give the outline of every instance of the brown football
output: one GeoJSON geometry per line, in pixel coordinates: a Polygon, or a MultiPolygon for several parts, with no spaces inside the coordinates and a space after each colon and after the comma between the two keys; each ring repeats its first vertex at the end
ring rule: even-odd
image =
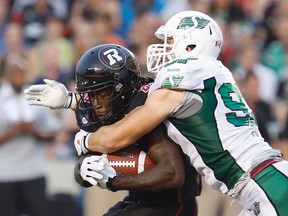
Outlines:
{"type": "MultiPolygon", "coordinates": [[[[153,161],[150,158],[145,152],[138,148],[134,146],[130,147],[125,148],[113,153],[107,154],[107,157],[110,164],[116,171],[118,176],[119,175],[134,175],[142,172],[150,168],[154,165],[153,161]]],[[[91,187],[92,185],[88,182],[83,180],[81,176],[80,175],[80,167],[83,160],[85,158],[92,155],[94,154],[89,152],[90,153],[82,156],[81,156],[75,166],[74,175],[76,182],[84,187],[91,187]]],[[[95,154],[99,156],[99,153],[93,153],[95,154]]]]}
{"type": "Polygon", "coordinates": [[[137,174],[143,172],[143,171],[148,169],[154,165],[152,161],[148,155],[143,151],[136,147],[127,147],[129,148],[122,149],[116,152],[110,154],[106,154],[111,166],[116,170],[118,176],[119,175],[124,175],[137,174]]]}

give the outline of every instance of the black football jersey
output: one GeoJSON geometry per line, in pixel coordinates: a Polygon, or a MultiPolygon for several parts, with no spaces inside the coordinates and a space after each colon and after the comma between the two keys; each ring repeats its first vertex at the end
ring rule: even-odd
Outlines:
{"type": "MultiPolygon", "coordinates": [[[[195,169],[190,163],[189,157],[183,153],[183,161],[185,169],[186,176],[184,184],[182,187],[176,189],[172,189],[164,191],[150,193],[140,192],[130,192],[129,194],[131,199],[136,200],[134,201],[141,200],[151,200],[174,201],[179,201],[180,198],[183,203],[185,200],[190,201],[192,197],[200,195],[201,191],[201,178],[195,169]]],[[[148,95],[148,92],[151,85],[152,84],[151,79],[145,79],[143,78],[141,87],[137,93],[133,97],[131,101],[130,105],[127,109],[126,113],[128,113],[135,108],[139,106],[143,105],[148,95]]],[[[80,113],[77,108],[76,113],[77,122],[79,127],[84,130],[88,132],[92,132],[98,129],[92,126],[87,119],[89,116],[81,111],[80,113]]],[[[144,151],[147,152],[148,145],[145,141],[145,136],[133,144],[144,151]]],[[[166,129],[164,124],[160,125],[166,129]]]]}

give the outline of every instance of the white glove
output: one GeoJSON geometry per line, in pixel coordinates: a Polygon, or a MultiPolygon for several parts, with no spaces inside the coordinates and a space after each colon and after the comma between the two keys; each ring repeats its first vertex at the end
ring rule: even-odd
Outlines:
{"type": "Polygon", "coordinates": [[[80,156],[81,155],[85,154],[89,151],[88,146],[88,139],[91,134],[92,133],[89,133],[83,130],[80,130],[75,136],[74,141],[74,145],[78,155],[80,156]]]}
{"type": "Polygon", "coordinates": [[[107,154],[102,154],[104,155],[97,156],[93,155],[85,158],[82,162],[80,169],[80,174],[83,179],[84,180],[88,182],[92,185],[97,185],[103,189],[110,189],[111,191],[111,186],[107,185],[108,182],[111,184],[111,182],[109,182],[110,181],[116,176],[116,172],[115,170],[110,164],[107,158],[107,154]]]}
{"type": "Polygon", "coordinates": [[[44,79],[44,82],[47,84],[31,85],[29,88],[24,90],[25,98],[31,106],[32,105],[36,105],[49,107],[53,109],[67,108],[71,108],[76,102],[76,98],[75,93],[73,93],[67,90],[67,89],[63,84],[59,82],[54,80],[44,79]]]}

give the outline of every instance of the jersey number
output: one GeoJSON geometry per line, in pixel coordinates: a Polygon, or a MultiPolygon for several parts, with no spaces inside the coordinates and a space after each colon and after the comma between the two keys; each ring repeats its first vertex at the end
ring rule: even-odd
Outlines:
{"type": "Polygon", "coordinates": [[[233,85],[230,83],[225,83],[219,88],[219,92],[224,102],[225,106],[233,112],[230,112],[226,114],[227,121],[237,127],[242,126],[247,126],[254,123],[254,120],[250,113],[248,107],[247,109],[246,103],[243,98],[237,86],[233,85]]]}

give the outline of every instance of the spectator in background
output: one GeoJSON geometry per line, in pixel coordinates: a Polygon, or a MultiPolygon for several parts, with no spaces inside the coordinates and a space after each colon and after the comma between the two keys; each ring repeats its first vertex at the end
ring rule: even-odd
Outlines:
{"type": "Polygon", "coordinates": [[[240,7],[236,4],[236,1],[232,0],[213,0],[215,1],[211,1],[211,16],[213,16],[216,20],[221,19],[229,23],[241,20],[243,20],[244,16],[243,12],[240,7]]]}
{"type": "Polygon", "coordinates": [[[228,68],[232,68],[232,59],[235,54],[239,44],[241,41],[239,37],[243,37],[243,27],[244,15],[240,7],[236,3],[235,1],[229,0],[217,0],[209,2],[210,6],[210,14],[219,24],[223,32],[223,35],[225,42],[223,45],[219,58],[228,68]]]}
{"type": "MultiPolygon", "coordinates": [[[[120,1],[121,5],[120,6],[121,8],[122,24],[118,30],[117,32],[123,37],[126,38],[127,34],[131,31],[132,26],[135,26],[135,22],[142,14],[151,13],[155,15],[159,14],[166,4],[166,1],[160,0],[140,0],[136,1],[130,0],[124,0],[120,1]]],[[[127,41],[128,44],[131,41],[127,41]]],[[[144,30],[148,30],[147,28],[144,30]]]]}
{"type": "Polygon", "coordinates": [[[276,10],[275,10],[277,3],[277,1],[271,0],[272,1],[267,1],[266,6],[263,10],[264,10],[263,15],[263,19],[262,19],[259,27],[262,29],[263,33],[263,40],[263,49],[267,48],[267,44],[268,45],[273,41],[276,39],[275,33],[274,30],[274,23],[276,15],[276,10]]]}
{"type": "MultiPolygon", "coordinates": [[[[26,4],[22,3],[22,6],[19,6],[19,1],[16,1],[14,5],[16,8],[12,10],[11,19],[18,22],[23,25],[25,38],[29,44],[33,45],[32,44],[40,39],[44,36],[45,32],[45,25],[48,20],[52,17],[57,17],[65,20],[66,16],[62,14],[67,14],[67,11],[64,9],[60,14],[57,10],[55,5],[49,0],[37,0],[35,1],[26,1],[26,4]],[[18,8],[16,7],[18,2],[18,8]]],[[[66,8],[62,3],[61,9],[66,8]]],[[[64,1],[57,1],[58,4],[64,1]]]]}
{"type": "Polygon", "coordinates": [[[71,42],[72,40],[74,50],[72,56],[73,54],[73,68],[75,68],[77,62],[85,51],[94,46],[97,42],[97,37],[96,37],[94,29],[93,30],[91,21],[89,21],[79,18],[75,18],[77,19],[72,19],[69,25],[71,28],[71,42]],[[84,38],[86,39],[84,41],[83,37],[84,38]]]}
{"type": "MultiPolygon", "coordinates": [[[[128,35],[129,42],[129,46],[130,48],[136,56],[139,62],[142,72],[146,72],[147,71],[146,66],[146,59],[147,47],[151,44],[157,41],[159,41],[154,37],[154,33],[159,25],[163,23],[163,20],[158,18],[154,13],[147,12],[149,13],[144,13],[137,17],[133,24],[130,31],[128,35]]],[[[151,74],[147,74],[147,76],[151,76],[151,74]]]]}
{"type": "Polygon", "coordinates": [[[126,45],[126,43],[120,35],[116,33],[116,29],[121,25],[122,18],[120,12],[120,8],[119,1],[115,0],[108,1],[102,0],[98,0],[94,1],[90,0],[78,1],[76,0],[71,9],[71,16],[69,20],[70,37],[72,42],[74,46],[73,61],[73,65],[75,68],[75,64],[85,51],[94,46],[98,44],[105,43],[115,43],[119,44],[126,45]]]}
{"type": "Polygon", "coordinates": [[[276,140],[272,140],[271,134],[269,130],[269,123],[271,123],[275,121],[272,110],[270,104],[264,101],[259,94],[259,79],[257,75],[256,71],[252,70],[248,71],[246,71],[246,75],[240,79],[237,80],[238,85],[247,103],[252,110],[260,132],[266,142],[271,142],[276,140]]]}
{"type": "Polygon", "coordinates": [[[9,22],[6,26],[3,33],[4,45],[0,51],[1,58],[2,57],[9,53],[27,53],[27,47],[24,41],[23,34],[23,29],[21,25],[15,22],[9,22]]]}
{"type": "Polygon", "coordinates": [[[101,8],[103,4],[103,0],[76,0],[72,6],[71,9],[71,18],[81,18],[85,20],[93,20],[97,14],[101,11],[101,8]]]}
{"type": "Polygon", "coordinates": [[[60,60],[62,67],[66,68],[67,69],[71,69],[72,59],[73,45],[70,39],[69,38],[69,28],[67,27],[65,22],[55,17],[52,17],[47,20],[45,27],[45,37],[41,40],[48,41],[55,41],[55,42],[59,48],[60,56],[60,60]]]}
{"type": "MultiPolygon", "coordinates": [[[[15,22],[9,22],[5,28],[5,31],[3,32],[4,36],[4,46],[0,51],[0,62],[3,60],[4,56],[8,56],[14,54],[19,54],[26,56],[28,51],[25,43],[24,41],[22,29],[23,31],[23,29],[21,25],[15,22]]],[[[3,77],[3,70],[0,70],[0,81],[3,77]]],[[[30,77],[30,76],[29,74],[29,76],[26,77],[30,77]]],[[[30,74],[30,71],[28,73],[30,74]]]]}
{"type": "Polygon", "coordinates": [[[276,127],[280,135],[282,134],[287,120],[288,106],[288,51],[288,0],[280,0],[275,3],[273,10],[274,17],[273,15],[270,21],[273,21],[272,29],[273,29],[276,39],[269,43],[264,51],[262,58],[262,62],[273,70],[278,79],[279,88],[277,94],[277,100],[274,104],[273,107],[277,121],[276,127]]]}
{"type": "Polygon", "coordinates": [[[29,52],[32,64],[30,69],[34,79],[30,78],[31,82],[38,82],[44,78],[54,77],[57,80],[62,80],[62,82],[67,83],[71,77],[71,71],[73,67],[73,56],[74,48],[72,42],[65,36],[66,30],[64,22],[59,19],[53,17],[48,19],[45,25],[45,37],[41,38],[34,46],[30,48],[30,52],[29,52]]]}
{"type": "Polygon", "coordinates": [[[243,18],[244,16],[245,21],[251,23],[251,25],[258,26],[263,18],[265,10],[266,6],[267,8],[267,2],[269,1],[250,0],[236,0],[236,3],[240,8],[243,13],[243,18]]]}
{"type": "MultiPolygon", "coordinates": [[[[69,12],[71,4],[74,4],[72,3],[76,0],[58,0],[56,1],[52,0],[48,0],[50,5],[52,6],[54,11],[55,11],[56,16],[61,19],[67,21],[68,18],[69,20],[69,16],[70,12],[69,12]]],[[[10,6],[12,18],[18,18],[22,13],[24,8],[29,5],[34,4],[40,0],[4,0],[10,2],[10,6]]]]}
{"type": "Polygon", "coordinates": [[[93,29],[94,29],[97,40],[97,44],[109,43],[118,44],[124,46],[126,46],[126,43],[124,39],[117,34],[115,33],[115,29],[113,25],[113,19],[109,13],[105,12],[101,13],[99,13],[95,18],[92,23],[93,23],[93,29]]]}
{"type": "Polygon", "coordinates": [[[278,81],[276,76],[274,72],[270,68],[266,66],[261,63],[259,57],[260,53],[256,44],[251,40],[254,38],[250,37],[251,41],[245,44],[245,43],[237,50],[237,54],[235,63],[235,67],[233,71],[233,75],[241,90],[246,101],[253,111],[261,133],[265,140],[270,143],[275,142],[278,137],[276,128],[277,125],[274,112],[274,105],[277,98],[278,81]]]}
{"type": "MultiPolygon", "coordinates": [[[[234,74],[237,79],[245,79],[245,77],[249,75],[249,72],[253,72],[257,78],[259,84],[257,89],[255,85],[255,90],[259,96],[259,98],[269,104],[273,104],[275,101],[277,96],[278,82],[277,78],[273,70],[268,67],[264,65],[260,62],[260,52],[257,47],[253,40],[248,42],[241,45],[237,51],[237,55],[235,59],[234,74]],[[266,87],[269,86],[269,88],[266,87]]],[[[252,37],[249,38],[252,40],[252,37]]]]}
{"type": "Polygon", "coordinates": [[[54,137],[54,133],[59,129],[61,125],[57,118],[52,114],[52,110],[29,106],[24,97],[22,90],[26,82],[27,68],[28,65],[26,59],[19,54],[12,53],[5,57],[3,64],[4,76],[4,81],[1,86],[0,91],[0,101],[1,99],[0,110],[1,114],[0,119],[0,179],[0,209],[1,215],[14,216],[25,214],[36,216],[49,216],[48,204],[46,198],[45,166],[44,143],[51,141],[54,137]]]}
{"type": "Polygon", "coordinates": [[[288,79],[287,71],[288,67],[288,62],[287,58],[288,52],[288,0],[280,0],[276,3],[275,10],[275,16],[273,19],[273,30],[276,36],[276,40],[272,41],[267,47],[266,51],[263,56],[262,60],[264,64],[273,69],[278,78],[280,85],[285,81],[285,78],[288,79]]]}
{"type": "MultiPolygon", "coordinates": [[[[37,83],[42,83],[43,78],[51,79],[52,78],[56,80],[61,81],[67,84],[71,78],[72,77],[70,68],[66,68],[61,65],[61,52],[60,48],[55,41],[45,41],[37,51],[38,64],[35,72],[37,73],[35,77],[36,78],[34,82],[37,83]]],[[[69,53],[67,54],[71,54],[73,53],[69,53]]]]}
{"type": "Polygon", "coordinates": [[[111,26],[115,31],[116,33],[116,29],[123,25],[122,20],[120,4],[121,3],[117,0],[111,0],[107,1],[103,0],[76,0],[71,9],[71,14],[70,21],[75,19],[83,19],[87,21],[93,21],[100,14],[109,14],[111,21],[111,26]]]}

